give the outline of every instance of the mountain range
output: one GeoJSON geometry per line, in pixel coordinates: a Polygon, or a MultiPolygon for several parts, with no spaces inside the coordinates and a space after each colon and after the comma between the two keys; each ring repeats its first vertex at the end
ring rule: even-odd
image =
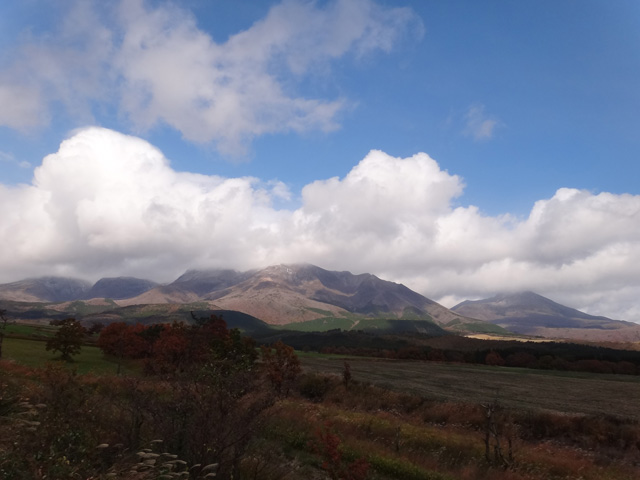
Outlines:
{"type": "Polygon", "coordinates": [[[94,284],[81,280],[62,277],[38,277],[0,285],[0,299],[25,302],[61,302],[99,298],[124,299],[139,295],[158,285],[158,283],[131,277],[103,278],[94,284]]]}
{"type": "Polygon", "coordinates": [[[37,316],[33,309],[38,308],[45,315],[66,313],[93,321],[113,321],[124,318],[146,318],[151,321],[188,315],[189,310],[240,312],[273,325],[282,325],[301,330],[341,328],[345,329],[380,328],[389,328],[389,320],[405,328],[426,332],[428,324],[455,331],[496,333],[508,331],[520,334],[545,337],[619,341],[640,338],[640,325],[593,316],[559,304],[532,292],[498,295],[488,299],[462,302],[450,310],[400,284],[383,280],[373,275],[326,270],[309,264],[271,266],[263,269],[240,272],[233,270],[190,270],[169,284],[162,285],[152,281],[128,277],[104,278],[93,284],[81,280],[56,277],[43,277],[0,285],[0,300],[36,304],[46,304],[46,308],[32,306],[29,315],[37,316]]]}
{"type": "Polygon", "coordinates": [[[420,317],[436,319],[443,323],[459,317],[447,309],[402,285],[380,279],[372,274],[353,275],[349,272],[333,272],[311,265],[280,265],[244,272],[229,270],[190,270],[170,284],[160,285],[155,282],[128,277],[106,278],[100,280],[93,285],[81,280],[57,277],[43,277],[0,285],[0,299],[25,302],[64,302],[102,298],[114,300],[120,306],[147,304],[176,304],[198,302],[207,302],[222,307],[240,307],[251,310],[269,323],[278,324],[314,319],[320,316],[353,314],[363,316],[420,317]]]}

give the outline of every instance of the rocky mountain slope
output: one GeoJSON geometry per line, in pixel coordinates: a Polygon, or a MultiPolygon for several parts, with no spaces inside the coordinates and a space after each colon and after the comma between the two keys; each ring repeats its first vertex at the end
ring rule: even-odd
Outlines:
{"type": "Polygon", "coordinates": [[[345,318],[351,316],[401,318],[420,318],[446,324],[459,319],[460,315],[454,314],[444,307],[402,285],[382,280],[371,274],[354,275],[349,272],[328,271],[313,265],[280,265],[250,272],[237,272],[228,270],[190,271],[169,285],[155,288],[137,297],[118,302],[122,305],[153,303],[177,303],[187,301],[207,301],[219,308],[244,312],[272,324],[284,324],[307,321],[325,317],[345,318]]]}
{"type": "Polygon", "coordinates": [[[91,283],[76,279],[60,277],[42,277],[38,278],[30,279],[0,285],[0,299],[23,302],[61,302],[79,299],[83,297],[91,288],[91,283]]]}
{"type": "Polygon", "coordinates": [[[116,278],[104,278],[95,283],[83,296],[84,299],[104,298],[108,298],[116,300],[130,298],[141,294],[159,285],[157,282],[130,277],[118,277],[116,278]]]}
{"type": "Polygon", "coordinates": [[[630,322],[614,320],[601,316],[594,316],[560,304],[532,292],[521,292],[510,294],[502,294],[486,299],[474,301],[465,301],[455,306],[451,310],[459,314],[483,320],[502,327],[516,333],[552,338],[561,338],[600,341],[640,341],[640,325],[630,322]]]}
{"type": "Polygon", "coordinates": [[[96,305],[95,298],[110,298],[119,306],[201,303],[212,309],[239,311],[272,324],[279,325],[324,319],[350,320],[354,329],[362,319],[375,318],[432,321],[441,325],[461,325],[474,322],[399,284],[383,280],[371,274],[354,275],[349,272],[328,271],[316,266],[305,265],[280,265],[244,272],[225,270],[189,271],[168,285],[159,285],[149,281],[126,277],[102,279],[94,285],[67,279],[39,279],[0,286],[0,300],[31,302],[62,302],[82,300],[96,305]]]}

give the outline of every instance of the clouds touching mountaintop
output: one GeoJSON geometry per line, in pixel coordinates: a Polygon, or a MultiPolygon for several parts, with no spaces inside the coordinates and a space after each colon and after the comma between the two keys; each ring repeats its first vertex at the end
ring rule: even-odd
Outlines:
{"type": "Polygon", "coordinates": [[[640,196],[599,193],[563,188],[551,198],[536,202],[527,218],[485,215],[475,206],[456,206],[465,186],[461,178],[441,169],[438,163],[423,152],[408,158],[395,158],[381,151],[372,151],[343,178],[320,179],[305,186],[301,192],[291,192],[281,183],[251,177],[227,178],[175,171],[160,151],[144,140],[94,126],[77,132],[62,143],[58,152],[47,156],[36,170],[32,185],[0,186],[0,205],[10,205],[0,218],[2,282],[33,275],[56,274],[96,279],[101,276],[130,275],[170,281],[188,268],[227,267],[245,269],[279,263],[310,262],[326,268],[375,273],[382,277],[400,282],[447,305],[464,298],[491,295],[497,291],[534,290],[591,312],[640,322],[636,302],[640,289],[635,269],[640,259],[640,196]],[[284,209],[273,206],[290,196],[299,198],[298,207],[284,209]]]}
{"type": "Polygon", "coordinates": [[[637,2],[584,2],[578,17],[571,2],[495,2],[490,9],[481,2],[437,2],[390,0],[161,0],[63,1],[0,2],[0,282],[50,274],[94,279],[121,274],[169,282],[188,268],[228,267],[240,270],[279,263],[308,262],[325,268],[371,273],[397,281],[449,306],[463,299],[528,289],[589,313],[640,322],[640,212],[638,146],[639,75],[637,2]]]}

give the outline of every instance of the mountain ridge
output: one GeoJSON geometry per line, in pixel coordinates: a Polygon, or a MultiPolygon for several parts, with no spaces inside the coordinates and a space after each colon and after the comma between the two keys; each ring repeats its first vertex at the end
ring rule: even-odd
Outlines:
{"type": "Polygon", "coordinates": [[[107,295],[122,307],[144,304],[179,304],[199,302],[206,302],[213,308],[239,311],[273,324],[281,325],[325,318],[375,318],[423,320],[443,324],[454,322],[465,324],[468,320],[403,285],[381,279],[369,273],[353,274],[347,271],[331,271],[309,264],[288,264],[241,272],[229,269],[189,270],[169,284],[163,285],[130,277],[120,277],[100,280],[93,285],[83,284],[77,295],[49,295],[45,298],[37,298],[37,289],[31,288],[31,294],[26,297],[23,287],[0,285],[0,299],[35,301],[69,301],[85,299],[96,293],[107,295]],[[139,294],[126,296],[126,292],[139,294]]]}
{"type": "Polygon", "coordinates": [[[133,277],[111,277],[99,279],[83,296],[86,300],[97,298],[108,298],[116,300],[128,298],[139,295],[159,285],[157,282],[133,277]]]}
{"type": "Polygon", "coordinates": [[[361,328],[366,320],[413,321],[430,322],[450,330],[503,333],[507,331],[529,336],[602,341],[620,341],[628,338],[640,340],[640,325],[588,314],[560,304],[531,291],[497,295],[483,300],[467,300],[449,309],[401,284],[384,280],[370,273],[353,274],[347,271],[332,271],[310,264],[282,264],[242,272],[230,269],[187,270],[171,283],[163,284],[131,277],[103,278],[92,285],[81,280],[58,277],[43,277],[0,285],[0,300],[40,303],[49,303],[47,309],[72,314],[101,311],[111,305],[117,307],[197,304],[212,310],[237,311],[275,325],[297,324],[322,325],[326,328],[361,328]]]}
{"type": "Polygon", "coordinates": [[[500,294],[485,299],[462,302],[451,308],[452,311],[497,325],[515,333],[551,338],[560,338],[601,341],[615,341],[628,340],[627,336],[640,341],[640,325],[632,322],[611,319],[607,317],[591,315],[570,307],[562,305],[552,300],[530,291],[523,291],[514,293],[500,294]]]}
{"type": "Polygon", "coordinates": [[[31,278],[0,285],[0,299],[28,302],[62,302],[80,299],[92,287],[91,283],[83,280],[73,278],[53,276],[42,276],[44,277],[31,278]]]}

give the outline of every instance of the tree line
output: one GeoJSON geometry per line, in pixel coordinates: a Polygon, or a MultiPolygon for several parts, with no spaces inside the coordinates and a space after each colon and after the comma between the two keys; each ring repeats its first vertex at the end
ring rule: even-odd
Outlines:
{"type": "Polygon", "coordinates": [[[456,335],[433,337],[418,334],[392,335],[383,335],[362,331],[344,331],[338,329],[320,333],[283,333],[278,337],[296,349],[314,351],[325,354],[351,355],[403,360],[431,361],[540,369],[613,374],[640,375],[640,351],[615,349],[601,346],[563,342],[525,342],[509,340],[488,340],[469,338],[456,335]]]}

